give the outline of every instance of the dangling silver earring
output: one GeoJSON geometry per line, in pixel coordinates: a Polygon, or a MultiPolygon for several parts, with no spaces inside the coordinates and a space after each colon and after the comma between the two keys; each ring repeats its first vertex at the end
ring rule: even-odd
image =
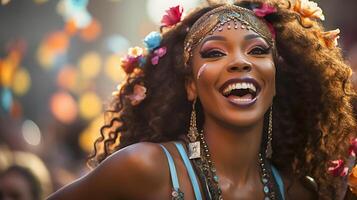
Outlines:
{"type": "Polygon", "coordinates": [[[197,139],[199,135],[199,132],[197,128],[197,119],[195,106],[196,102],[196,99],[195,99],[192,104],[192,108],[190,122],[190,126],[188,131],[187,136],[189,140],[189,159],[201,158],[200,142],[197,139]]]}
{"type": "Polygon", "coordinates": [[[272,114],[273,110],[272,106],[270,107],[269,116],[268,129],[268,133],[266,149],[265,153],[266,157],[267,158],[271,159],[273,153],[272,144],[272,138],[273,122],[272,123],[273,119],[273,118],[272,114]]]}

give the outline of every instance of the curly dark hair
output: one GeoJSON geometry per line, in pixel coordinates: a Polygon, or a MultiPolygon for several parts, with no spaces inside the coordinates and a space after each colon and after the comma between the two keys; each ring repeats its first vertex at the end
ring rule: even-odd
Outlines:
{"type": "MultiPolygon", "coordinates": [[[[265,17],[273,26],[276,32],[276,49],[278,53],[275,60],[276,72],[276,95],[274,99],[273,120],[273,151],[272,162],[280,171],[292,174],[298,179],[308,175],[314,178],[318,185],[318,193],[319,199],[336,199],[345,182],[342,177],[334,177],[328,174],[327,170],[330,160],[340,159],[347,160],[349,141],[356,136],[356,126],[350,102],[356,95],[353,91],[349,80],[352,73],[350,67],[345,64],[339,48],[334,46],[329,46],[317,35],[325,30],[319,22],[314,21],[307,27],[302,21],[300,16],[290,9],[289,4],[282,7],[278,0],[268,1],[277,7],[278,11],[265,17]]],[[[219,6],[219,3],[198,8],[193,11],[174,27],[163,32],[161,45],[166,46],[168,54],[160,59],[159,65],[153,66],[149,61],[141,68],[142,72],[131,74],[122,86],[119,93],[113,100],[106,114],[106,123],[101,129],[101,134],[94,144],[94,153],[90,156],[94,166],[116,151],[131,144],[145,141],[156,142],[162,142],[179,139],[188,129],[189,117],[191,109],[191,104],[187,99],[185,84],[188,77],[192,76],[192,69],[185,67],[182,58],[184,41],[188,30],[198,18],[207,12],[219,6]],[[147,89],[146,97],[138,106],[132,106],[126,96],[133,92],[133,87],[137,84],[143,84],[147,89]]],[[[261,5],[259,1],[249,2],[245,1],[236,4],[251,9],[261,5]]],[[[203,121],[201,114],[198,120],[203,121]]],[[[146,59],[150,59],[152,55],[148,55],[146,59]]]]}

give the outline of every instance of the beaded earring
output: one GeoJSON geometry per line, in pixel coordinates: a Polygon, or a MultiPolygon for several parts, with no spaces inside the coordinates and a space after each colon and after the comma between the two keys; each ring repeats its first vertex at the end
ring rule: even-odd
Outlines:
{"type": "Polygon", "coordinates": [[[189,159],[193,159],[200,158],[201,156],[200,141],[198,140],[197,139],[199,135],[199,132],[197,128],[197,119],[195,106],[196,104],[196,99],[195,99],[192,104],[192,108],[190,122],[190,126],[188,131],[187,136],[189,140],[188,149],[189,147],[189,159]]]}
{"type": "Polygon", "coordinates": [[[269,160],[272,156],[273,151],[272,146],[272,134],[273,124],[272,120],[273,120],[272,114],[273,110],[272,106],[270,107],[269,116],[268,129],[268,133],[266,149],[265,152],[266,158],[269,158],[269,160]]]}

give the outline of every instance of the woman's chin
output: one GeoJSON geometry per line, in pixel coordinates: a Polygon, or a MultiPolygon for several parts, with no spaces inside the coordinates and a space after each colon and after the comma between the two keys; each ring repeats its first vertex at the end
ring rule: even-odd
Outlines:
{"type": "Polygon", "coordinates": [[[229,115],[221,116],[217,116],[219,122],[217,122],[222,124],[222,126],[223,126],[236,129],[239,130],[239,129],[253,127],[262,124],[260,123],[264,121],[264,112],[259,113],[233,113],[229,115]]]}

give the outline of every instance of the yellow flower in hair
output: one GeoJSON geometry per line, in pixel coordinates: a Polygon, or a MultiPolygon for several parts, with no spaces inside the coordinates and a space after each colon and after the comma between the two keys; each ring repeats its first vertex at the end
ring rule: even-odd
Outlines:
{"type": "Polygon", "coordinates": [[[320,7],[318,7],[317,3],[307,0],[296,0],[294,7],[293,5],[293,10],[301,15],[302,18],[317,19],[324,20],[325,18],[320,7]]]}
{"type": "Polygon", "coordinates": [[[140,56],[143,55],[144,51],[141,47],[131,47],[133,48],[129,48],[128,53],[128,54],[130,57],[134,57],[135,58],[140,56]]]}

